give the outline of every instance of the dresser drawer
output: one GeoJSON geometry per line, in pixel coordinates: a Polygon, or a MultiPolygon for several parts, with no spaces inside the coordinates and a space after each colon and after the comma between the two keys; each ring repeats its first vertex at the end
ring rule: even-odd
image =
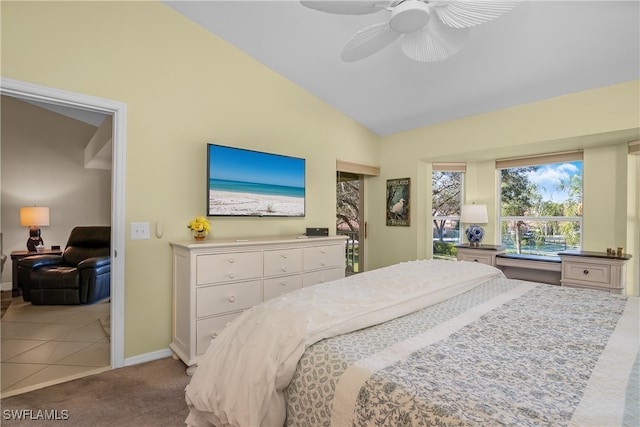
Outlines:
{"type": "Polygon", "coordinates": [[[308,247],[303,249],[303,270],[308,271],[322,268],[344,266],[345,258],[345,246],[341,244],[342,245],[332,245],[308,247]]]}
{"type": "Polygon", "coordinates": [[[488,265],[492,265],[492,257],[487,255],[477,254],[469,254],[465,253],[463,254],[459,254],[458,259],[458,260],[470,262],[476,262],[488,265]]]}
{"type": "Polygon", "coordinates": [[[234,311],[246,309],[262,302],[261,284],[261,280],[253,280],[255,281],[242,282],[225,285],[199,287],[196,291],[196,317],[204,317],[234,311]]]}
{"type": "Polygon", "coordinates": [[[581,282],[588,282],[603,285],[611,285],[611,266],[604,264],[585,263],[573,262],[567,262],[565,261],[563,265],[564,275],[563,280],[575,280],[581,282]]]}
{"type": "Polygon", "coordinates": [[[196,325],[196,354],[200,355],[205,353],[212,340],[227,324],[240,315],[242,311],[236,312],[204,319],[197,320],[196,325]]]}
{"type": "Polygon", "coordinates": [[[254,252],[243,252],[203,255],[198,255],[196,262],[196,283],[199,285],[249,279],[262,277],[263,269],[263,255],[259,250],[254,252]]]}
{"type": "Polygon", "coordinates": [[[301,288],[302,286],[302,276],[298,274],[291,276],[286,276],[268,279],[264,279],[264,299],[265,301],[278,296],[301,288]]]}
{"type": "Polygon", "coordinates": [[[335,268],[304,273],[303,276],[303,287],[310,286],[338,279],[343,278],[345,273],[343,267],[338,267],[340,268],[335,268]]]}
{"type": "Polygon", "coordinates": [[[269,250],[264,251],[264,276],[274,276],[301,272],[301,267],[302,253],[300,248],[291,248],[293,249],[269,250]]]}

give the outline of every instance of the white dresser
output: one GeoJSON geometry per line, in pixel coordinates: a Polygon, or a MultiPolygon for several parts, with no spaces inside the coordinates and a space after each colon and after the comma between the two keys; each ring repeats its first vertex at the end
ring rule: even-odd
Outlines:
{"type": "Polygon", "coordinates": [[[172,242],[173,254],[173,317],[171,350],[190,367],[186,372],[191,373],[197,363],[198,357],[206,351],[213,337],[230,321],[250,307],[281,294],[312,285],[344,277],[345,273],[345,236],[299,238],[295,236],[269,238],[212,240],[201,242],[172,242]]]}

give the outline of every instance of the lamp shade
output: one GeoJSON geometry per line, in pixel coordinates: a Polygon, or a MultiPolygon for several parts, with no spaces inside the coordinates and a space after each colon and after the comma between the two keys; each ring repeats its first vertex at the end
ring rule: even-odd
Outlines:
{"type": "Polygon", "coordinates": [[[20,210],[20,224],[23,226],[49,226],[50,224],[49,207],[21,207],[20,210]]]}
{"type": "Polygon", "coordinates": [[[482,204],[474,204],[470,205],[463,205],[461,211],[461,215],[460,220],[462,223],[473,224],[484,224],[488,223],[488,217],[486,205],[482,204]]]}

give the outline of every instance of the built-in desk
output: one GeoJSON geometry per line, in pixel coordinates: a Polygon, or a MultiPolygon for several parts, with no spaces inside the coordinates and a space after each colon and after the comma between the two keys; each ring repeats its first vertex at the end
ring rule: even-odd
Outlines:
{"type": "Polygon", "coordinates": [[[508,278],[580,288],[600,290],[619,294],[626,295],[626,262],[633,257],[629,253],[620,255],[586,251],[569,251],[561,252],[556,256],[549,256],[505,253],[505,246],[489,245],[474,246],[466,245],[456,245],[458,261],[469,261],[482,263],[500,268],[508,278]]]}
{"type": "Polygon", "coordinates": [[[562,270],[560,257],[522,254],[503,254],[496,255],[496,266],[500,268],[508,278],[546,283],[556,285],[560,285],[561,271],[562,270]]]}

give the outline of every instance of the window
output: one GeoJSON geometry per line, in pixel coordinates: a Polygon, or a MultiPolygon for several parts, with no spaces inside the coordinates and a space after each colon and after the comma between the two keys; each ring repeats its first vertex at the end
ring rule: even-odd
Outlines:
{"type": "Polygon", "coordinates": [[[500,242],[507,247],[507,253],[555,256],[559,252],[581,248],[583,176],[582,152],[574,152],[533,158],[496,161],[500,179],[500,242]]]}
{"type": "Polygon", "coordinates": [[[433,249],[433,258],[456,259],[456,244],[460,243],[460,216],[463,194],[463,183],[465,168],[465,164],[441,164],[433,163],[432,185],[433,249]]]}

